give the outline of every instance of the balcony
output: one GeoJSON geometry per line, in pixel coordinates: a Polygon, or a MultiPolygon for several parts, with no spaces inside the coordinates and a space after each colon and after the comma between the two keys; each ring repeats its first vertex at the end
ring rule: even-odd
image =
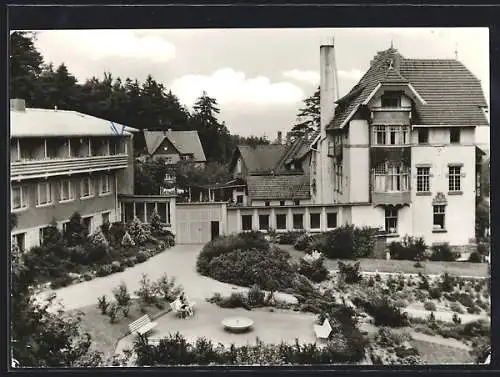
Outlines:
{"type": "Polygon", "coordinates": [[[12,162],[10,168],[11,180],[16,181],[27,179],[61,175],[67,175],[92,172],[97,171],[107,171],[117,169],[122,169],[128,166],[128,154],[117,154],[115,155],[67,158],[43,159],[12,162]]]}
{"type": "Polygon", "coordinates": [[[411,203],[411,198],[410,191],[404,191],[384,192],[380,192],[372,191],[372,201],[373,205],[403,205],[411,203]]]}

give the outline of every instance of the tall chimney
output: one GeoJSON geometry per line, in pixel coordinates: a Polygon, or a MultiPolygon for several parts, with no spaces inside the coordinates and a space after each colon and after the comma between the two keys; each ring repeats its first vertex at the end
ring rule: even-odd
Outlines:
{"type": "Polygon", "coordinates": [[[326,128],[333,119],[336,105],[335,102],[338,98],[338,84],[336,68],[334,42],[333,37],[331,44],[320,45],[320,125],[321,137],[322,139],[326,137],[326,128]]]}
{"type": "Polygon", "coordinates": [[[10,102],[10,109],[15,111],[24,112],[25,112],[26,107],[25,104],[25,100],[21,99],[11,99],[10,102]]]}
{"type": "Polygon", "coordinates": [[[277,144],[281,145],[282,143],[282,133],[283,132],[279,131],[277,133],[277,144]]]}

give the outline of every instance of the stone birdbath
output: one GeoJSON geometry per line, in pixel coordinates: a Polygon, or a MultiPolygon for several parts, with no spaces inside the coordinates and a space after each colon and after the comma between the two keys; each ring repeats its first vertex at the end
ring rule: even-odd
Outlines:
{"type": "Polygon", "coordinates": [[[222,324],[225,330],[230,332],[239,333],[247,331],[252,327],[253,323],[254,323],[252,319],[245,317],[229,317],[222,320],[222,324]]]}

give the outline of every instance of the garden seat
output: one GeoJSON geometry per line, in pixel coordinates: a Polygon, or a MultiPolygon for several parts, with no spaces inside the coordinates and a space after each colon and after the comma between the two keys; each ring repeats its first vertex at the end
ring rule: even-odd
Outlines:
{"type": "Polygon", "coordinates": [[[141,335],[145,334],[151,331],[157,324],[156,322],[152,322],[147,314],[146,314],[135,321],[129,324],[129,327],[130,333],[137,333],[141,335]]]}
{"type": "Polygon", "coordinates": [[[318,339],[328,339],[329,336],[332,331],[332,328],[328,319],[325,319],[322,325],[314,325],[314,331],[318,339]]]}
{"type": "Polygon", "coordinates": [[[194,310],[195,302],[189,301],[188,301],[186,309],[182,309],[182,304],[180,300],[181,299],[176,299],[175,301],[171,303],[172,310],[179,316],[183,318],[187,316],[192,316],[194,313],[193,308],[194,310]]]}

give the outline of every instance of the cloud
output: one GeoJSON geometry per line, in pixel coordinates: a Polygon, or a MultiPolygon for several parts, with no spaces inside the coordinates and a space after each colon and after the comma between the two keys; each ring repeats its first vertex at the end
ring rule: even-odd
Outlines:
{"type": "Polygon", "coordinates": [[[293,69],[295,70],[291,70],[283,72],[283,76],[287,78],[291,78],[295,80],[304,82],[315,85],[318,85],[320,81],[320,76],[319,72],[311,70],[303,70],[293,69]]]}
{"type": "Polygon", "coordinates": [[[136,33],[131,30],[55,30],[53,31],[43,31],[38,33],[37,46],[41,48],[50,60],[60,60],[60,56],[76,55],[84,57],[87,59],[98,60],[108,57],[137,58],[144,58],[156,62],[166,62],[176,57],[176,46],[157,35],[136,33]]]}
{"type": "Polygon", "coordinates": [[[360,79],[363,75],[363,72],[357,69],[353,69],[349,70],[339,70],[338,73],[339,78],[342,79],[356,81],[360,79]]]}
{"type": "Polygon", "coordinates": [[[219,104],[234,104],[238,103],[251,104],[284,104],[300,102],[304,98],[304,94],[301,88],[289,82],[278,82],[274,83],[268,78],[263,76],[259,76],[252,78],[247,78],[244,72],[236,71],[231,68],[223,68],[214,72],[210,75],[186,75],[174,80],[171,85],[171,89],[179,98],[182,103],[191,107],[204,90],[210,96],[216,98],[219,104]]]}

